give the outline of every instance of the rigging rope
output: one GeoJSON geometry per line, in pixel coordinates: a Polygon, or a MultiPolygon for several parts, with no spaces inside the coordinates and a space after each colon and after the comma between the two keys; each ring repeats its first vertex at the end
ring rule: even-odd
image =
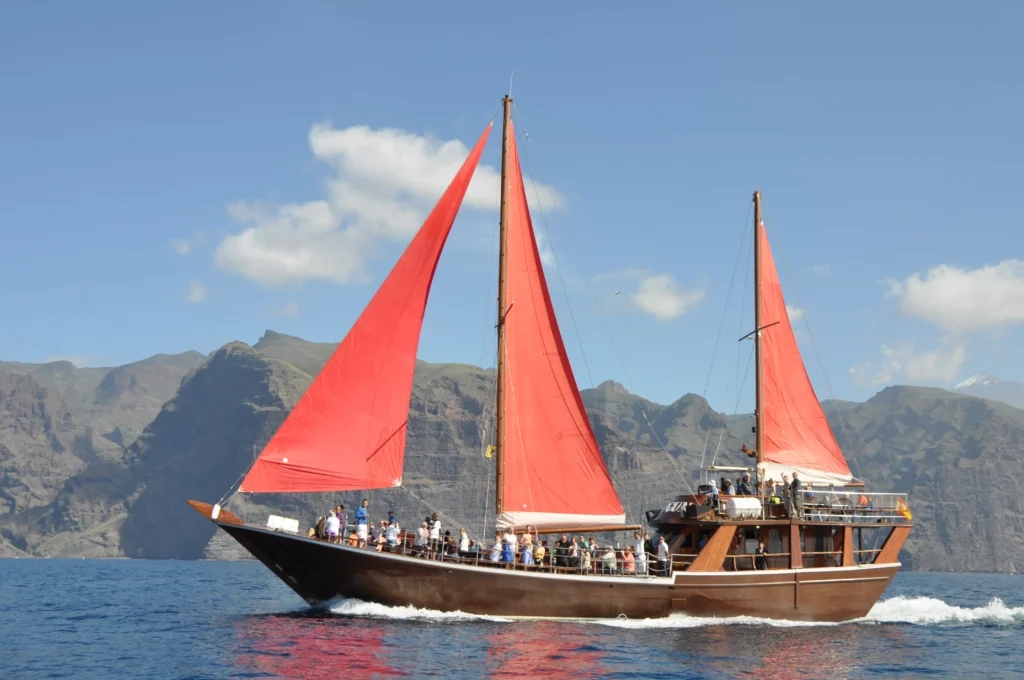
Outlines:
{"type": "MultiPolygon", "coordinates": [[[[836,403],[836,399],[818,347],[811,328],[806,309],[802,303],[795,277],[791,273],[785,253],[777,238],[773,237],[773,241],[778,250],[788,277],[791,283],[798,307],[801,311],[803,320],[817,361],[829,393],[829,397],[833,402],[834,411],[839,421],[841,434],[846,438],[847,432],[841,410],[836,403]]],[[[859,466],[856,461],[851,459],[851,463],[857,467],[857,478],[860,478],[859,466]]],[[[768,211],[764,209],[766,229],[768,224],[768,211]]]]}
{"type": "MultiPolygon", "coordinates": [[[[552,257],[553,265],[557,272],[572,324],[577,340],[591,387],[594,387],[594,382],[574,314],[562,273],[562,269],[558,264],[553,245],[553,241],[543,208],[539,191],[537,187],[538,183],[534,177],[528,157],[524,156],[527,167],[527,173],[530,178],[542,224],[550,246],[549,251],[552,257]]],[[[523,132],[532,151],[532,144],[524,124],[523,132]]],[[[517,118],[522,119],[521,115],[513,102],[513,107],[516,111],[517,118]]]]}
{"type": "MultiPolygon", "coordinates": [[[[641,402],[617,344],[609,326],[605,315],[591,284],[590,278],[587,274],[582,264],[582,258],[577,257],[576,260],[596,309],[613,347],[632,394],[641,402]]],[[[680,469],[677,461],[658,436],[650,422],[642,403],[640,403],[641,413],[652,434],[657,441],[662,451],[668,456],[680,478],[692,495],[693,490],[685,476],[680,469]]],[[[538,155],[526,128],[524,121],[523,126],[523,133],[529,146],[530,151],[534,156],[538,155]]],[[[529,174],[532,181],[533,177],[529,156],[524,156],[529,174]]],[[[546,219],[541,211],[542,222],[551,242],[546,219]]],[[[522,121],[523,117],[514,103],[513,104],[518,119],[522,121]]],[[[536,181],[534,181],[534,191],[539,200],[539,195],[536,188],[536,181]]],[[[579,334],[573,318],[574,329],[579,340],[579,334]]],[[[589,364],[587,366],[587,371],[593,387],[593,380],[590,376],[589,364]]],[[[568,240],[575,249],[575,243],[570,237],[568,240]]],[[[561,270],[558,270],[560,280],[562,279],[561,270]]],[[[571,306],[569,315],[572,315],[571,306]]],[[[562,282],[564,292],[564,281],[562,282]]],[[[582,342],[580,342],[582,352],[582,342]]],[[[568,302],[567,290],[566,297],[568,302]]]]}

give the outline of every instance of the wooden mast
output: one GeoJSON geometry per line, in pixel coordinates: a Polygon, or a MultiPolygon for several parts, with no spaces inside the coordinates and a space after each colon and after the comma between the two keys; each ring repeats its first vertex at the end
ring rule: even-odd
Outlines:
{"type": "Polygon", "coordinates": [[[504,112],[503,121],[501,179],[498,296],[497,384],[496,389],[497,402],[496,411],[496,514],[500,516],[504,509],[504,448],[505,426],[504,412],[505,394],[505,315],[507,311],[506,296],[506,273],[509,184],[509,163],[510,123],[512,100],[507,94],[502,100],[504,112]]]}
{"type": "Polygon", "coordinates": [[[754,211],[754,269],[755,289],[754,293],[755,357],[755,430],[756,438],[755,442],[757,467],[755,471],[755,479],[764,460],[764,437],[763,428],[764,416],[763,412],[762,345],[761,341],[762,311],[760,236],[762,219],[761,214],[761,194],[758,190],[753,193],[754,211]]]}

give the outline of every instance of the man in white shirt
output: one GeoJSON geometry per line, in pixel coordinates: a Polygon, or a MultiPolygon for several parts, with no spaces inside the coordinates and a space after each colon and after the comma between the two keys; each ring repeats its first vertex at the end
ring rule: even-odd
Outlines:
{"type": "Polygon", "coordinates": [[[670,576],[671,572],[670,555],[668,546],[663,535],[659,537],[657,549],[660,575],[666,576],[670,576]]]}
{"type": "Polygon", "coordinates": [[[647,555],[644,549],[644,542],[642,537],[639,532],[634,532],[634,541],[635,567],[637,575],[645,575],[647,572],[647,555]]]}

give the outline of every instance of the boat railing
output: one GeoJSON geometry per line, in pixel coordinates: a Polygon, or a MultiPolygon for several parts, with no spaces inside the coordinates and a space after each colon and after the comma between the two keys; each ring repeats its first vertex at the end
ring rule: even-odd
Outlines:
{"type": "MultiPolygon", "coordinates": [[[[552,555],[552,548],[546,550],[542,561],[525,564],[521,562],[521,552],[514,562],[504,561],[499,553],[499,560],[491,559],[493,549],[480,546],[475,550],[464,552],[453,552],[451,544],[419,545],[415,543],[414,535],[403,531],[395,543],[378,543],[371,538],[364,549],[433,561],[479,567],[569,575],[593,575],[627,577],[646,577],[662,575],[656,554],[647,554],[645,559],[624,560],[621,549],[615,549],[615,562],[604,559],[605,549],[590,557],[589,563],[579,555],[573,565],[568,555],[552,555]]],[[[671,557],[675,570],[679,570],[682,564],[687,564],[695,558],[696,554],[675,554],[671,557]]],[[[346,530],[346,535],[337,543],[354,546],[346,530]]]]}
{"type": "Polygon", "coordinates": [[[725,571],[744,571],[774,569],[785,569],[789,567],[790,552],[783,553],[766,553],[762,555],[755,553],[726,554],[724,565],[725,571]]]}
{"type": "MultiPolygon", "coordinates": [[[[807,521],[822,522],[864,523],[892,525],[906,524],[910,522],[910,513],[908,507],[908,495],[904,493],[876,493],[835,489],[809,489],[799,491],[800,518],[807,521]]],[[[760,503],[760,514],[755,510],[754,516],[740,515],[748,519],[785,519],[790,517],[798,510],[792,507],[791,495],[787,492],[781,495],[751,496],[718,495],[716,504],[708,509],[721,517],[730,517],[727,505],[730,499],[743,498],[758,499],[760,503]]]]}
{"type": "Polygon", "coordinates": [[[840,490],[832,490],[809,489],[799,491],[802,503],[801,518],[808,521],[832,522],[873,523],[893,525],[910,523],[910,513],[908,507],[908,495],[904,493],[875,493],[840,490]]]}

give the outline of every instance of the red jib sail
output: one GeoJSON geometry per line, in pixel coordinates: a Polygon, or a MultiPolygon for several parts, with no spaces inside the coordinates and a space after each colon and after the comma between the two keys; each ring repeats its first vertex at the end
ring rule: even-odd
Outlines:
{"type": "Polygon", "coordinates": [[[427,300],[437,263],[491,130],[490,124],[441,198],[374,297],[308,389],[250,469],[238,490],[246,492],[320,492],[380,488],[401,484],[407,425],[418,343],[427,300]]]}
{"type": "Polygon", "coordinates": [[[790,322],[764,224],[758,226],[761,299],[762,405],[763,451],[762,478],[781,482],[782,475],[797,471],[805,483],[836,483],[847,482],[853,479],[846,461],[836,441],[807,374],[790,322]]]}
{"type": "Polygon", "coordinates": [[[509,197],[507,213],[504,414],[504,505],[498,519],[499,526],[574,527],[625,524],[624,512],[596,442],[568,360],[551,303],[531,220],[514,135],[509,135],[509,197]]]}

